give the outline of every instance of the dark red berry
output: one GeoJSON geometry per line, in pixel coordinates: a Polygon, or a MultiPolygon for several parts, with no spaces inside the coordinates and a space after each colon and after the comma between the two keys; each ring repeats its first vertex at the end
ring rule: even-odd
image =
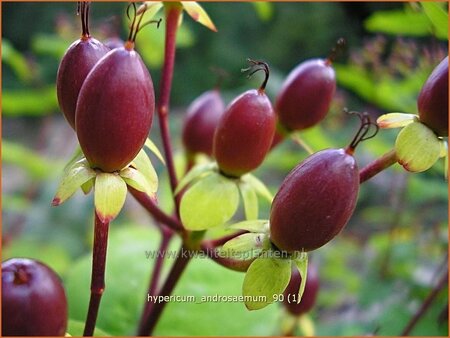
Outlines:
{"type": "Polygon", "coordinates": [[[89,4],[82,1],[80,15],[82,20],[83,32],[81,38],[71,44],[62,59],[58,69],[56,86],[57,88],[57,96],[60,108],[71,127],[75,130],[75,114],[77,101],[80,89],[85,79],[90,71],[94,66],[110,49],[94,38],[89,35],[87,13],[89,4]]]}
{"type": "Polygon", "coordinates": [[[266,78],[260,89],[256,90],[250,90],[240,95],[232,101],[221,118],[217,127],[214,137],[214,155],[221,171],[225,174],[234,177],[238,177],[257,168],[263,161],[270,148],[275,130],[275,122],[276,118],[270,101],[264,91],[265,85],[267,82],[269,71],[266,63],[252,61],[257,68],[252,73],[258,70],[264,69],[266,73],[266,78]]]}
{"type": "Polygon", "coordinates": [[[336,88],[336,80],[334,71],[329,60],[317,59],[313,59],[301,63],[289,74],[282,87],[276,99],[275,108],[280,124],[288,130],[302,130],[313,126],[320,122],[326,115],[330,107],[336,88]]]}
{"type": "Polygon", "coordinates": [[[296,316],[298,316],[308,312],[312,309],[315,304],[320,285],[317,267],[313,264],[309,262],[306,283],[303,295],[299,304],[297,304],[298,294],[302,279],[297,268],[292,269],[290,282],[284,292],[283,304],[290,313],[296,316]]]}
{"type": "Polygon", "coordinates": [[[378,129],[372,135],[367,136],[372,124],[366,115],[359,117],[363,120],[360,129],[347,149],[327,149],[311,155],[293,169],[283,182],[272,203],[270,218],[270,232],[271,240],[278,249],[289,252],[298,251],[309,251],[314,250],[326,244],[338,234],[348,222],[353,213],[356,204],[359,188],[359,173],[357,164],[352,154],[358,143],[375,135],[378,129]]]}
{"type": "Polygon", "coordinates": [[[132,47],[132,43],[127,43],[126,47],[117,48],[111,51],[97,63],[86,79],[81,89],[76,110],[76,129],[79,142],[83,152],[92,167],[101,169],[106,172],[112,172],[122,169],[132,161],[141,149],[148,135],[152,122],[155,104],[154,91],[151,77],[140,56],[132,47]]]}
{"type": "Polygon", "coordinates": [[[438,64],[429,77],[422,88],[418,98],[418,108],[420,121],[422,122],[430,128],[439,136],[448,136],[448,116],[449,112],[448,107],[449,94],[448,81],[448,56],[438,64]]]}
{"type": "Polygon", "coordinates": [[[67,301],[63,287],[59,278],[50,268],[43,264],[33,260],[21,258],[14,258],[6,261],[2,263],[2,336],[64,336],[66,332],[67,322],[67,301]]]}
{"type": "Polygon", "coordinates": [[[225,107],[219,91],[215,89],[204,93],[194,100],[188,108],[184,122],[182,132],[182,139],[184,147],[189,154],[203,153],[209,156],[211,156],[213,152],[213,141],[216,128],[223,113],[224,113],[225,107]]]}

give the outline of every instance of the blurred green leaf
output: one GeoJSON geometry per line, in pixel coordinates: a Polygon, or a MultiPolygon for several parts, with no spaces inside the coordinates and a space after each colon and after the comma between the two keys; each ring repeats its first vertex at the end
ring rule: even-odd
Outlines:
{"type": "Polygon", "coordinates": [[[243,201],[245,213],[245,216],[247,220],[256,220],[258,217],[258,201],[256,193],[253,187],[249,184],[243,181],[239,183],[239,187],[243,201]]]}
{"type": "Polygon", "coordinates": [[[50,114],[58,109],[58,105],[55,86],[51,85],[46,87],[37,89],[11,90],[4,90],[2,94],[2,112],[4,116],[41,116],[50,114]]]}
{"type": "Polygon", "coordinates": [[[18,51],[14,47],[8,39],[2,39],[2,63],[9,65],[21,82],[28,83],[33,79],[33,74],[32,70],[29,66],[25,57],[18,51]]]}
{"type": "Polygon", "coordinates": [[[58,273],[58,275],[63,276],[66,271],[70,268],[71,259],[65,248],[55,243],[47,243],[31,238],[22,237],[24,238],[13,239],[13,241],[8,245],[3,246],[2,251],[2,260],[18,257],[30,258],[38,260],[46,264],[58,273]]]}
{"type": "Polygon", "coordinates": [[[2,139],[2,162],[5,164],[11,164],[23,169],[34,179],[38,180],[53,176],[60,168],[63,164],[55,161],[50,161],[32,150],[18,143],[2,139]]]}
{"type": "Polygon", "coordinates": [[[258,16],[258,18],[262,21],[269,21],[273,16],[274,11],[273,4],[270,2],[266,2],[254,1],[256,2],[251,2],[258,16]]]}
{"type": "Polygon", "coordinates": [[[432,28],[429,19],[422,13],[409,10],[391,10],[389,11],[377,11],[370,15],[364,22],[364,27],[371,32],[377,32],[395,35],[402,35],[418,37],[429,36],[432,28]]]}
{"type": "Polygon", "coordinates": [[[71,42],[66,40],[55,34],[50,34],[38,33],[33,35],[32,36],[31,47],[33,51],[37,54],[44,55],[48,55],[53,57],[58,60],[61,59],[71,43],[71,42]]]}
{"type": "Polygon", "coordinates": [[[444,40],[448,40],[448,13],[441,7],[439,3],[434,2],[423,1],[421,4],[425,13],[432,23],[434,28],[435,33],[437,38],[444,40]]]}
{"type": "MultiPolygon", "coordinates": [[[[72,336],[76,337],[83,336],[84,329],[85,325],[85,322],[69,319],[68,323],[67,332],[69,334],[72,336]]],[[[111,336],[111,335],[102,330],[98,328],[96,328],[95,327],[94,336],[99,337],[104,337],[111,336]]]]}

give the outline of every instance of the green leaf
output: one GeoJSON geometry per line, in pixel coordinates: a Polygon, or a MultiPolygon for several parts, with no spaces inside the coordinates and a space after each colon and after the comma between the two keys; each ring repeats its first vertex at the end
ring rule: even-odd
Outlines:
{"type": "Polygon", "coordinates": [[[217,29],[212,21],[206,12],[201,6],[198,2],[190,1],[181,1],[181,3],[184,9],[192,19],[203,25],[211,30],[217,33],[217,29]]]}
{"type": "Polygon", "coordinates": [[[153,191],[152,187],[148,185],[148,181],[146,178],[142,173],[135,169],[131,167],[128,167],[120,171],[119,175],[123,178],[128,185],[134,188],[139,191],[146,193],[149,196],[153,198],[156,191],[153,191]]]}
{"type": "Polygon", "coordinates": [[[85,195],[89,194],[92,189],[93,188],[95,183],[95,179],[93,178],[82,184],[81,187],[82,190],[85,195]]]}
{"type": "Polygon", "coordinates": [[[206,176],[213,173],[213,169],[217,166],[215,165],[217,164],[209,162],[211,163],[200,164],[193,167],[179,182],[177,187],[175,191],[175,195],[179,193],[181,191],[188,185],[196,180],[206,176]]]}
{"type": "Polygon", "coordinates": [[[272,203],[273,197],[272,195],[264,183],[261,181],[255,176],[251,174],[246,174],[241,177],[241,180],[247,183],[254,188],[257,193],[258,194],[269,202],[272,203]]]}
{"type": "Polygon", "coordinates": [[[263,249],[267,249],[270,248],[270,243],[269,236],[265,234],[261,233],[247,233],[236,237],[230,240],[224,244],[221,250],[221,254],[223,254],[234,259],[245,260],[256,258],[261,253],[263,249]]]}
{"type": "Polygon", "coordinates": [[[385,114],[380,116],[377,120],[377,123],[379,127],[383,129],[392,128],[397,128],[404,127],[410,123],[417,121],[418,121],[418,115],[413,114],[397,113],[388,113],[390,114],[385,114]]]}
{"type": "Polygon", "coordinates": [[[156,172],[149,158],[143,149],[141,150],[132,162],[131,165],[133,167],[144,177],[147,182],[147,188],[150,193],[151,194],[156,192],[158,188],[158,177],[156,172]]]}
{"type": "Polygon", "coordinates": [[[256,193],[253,187],[246,182],[242,180],[239,184],[240,191],[243,199],[244,208],[245,212],[245,216],[247,220],[256,220],[258,217],[258,201],[256,193]]]}
{"type": "Polygon", "coordinates": [[[434,2],[423,1],[421,4],[425,13],[432,23],[434,28],[435,33],[437,38],[444,40],[448,40],[448,14],[444,10],[438,3],[434,2]]]}
{"type": "Polygon", "coordinates": [[[120,212],[125,202],[127,191],[127,187],[125,182],[119,175],[111,173],[99,173],[96,178],[94,200],[96,212],[102,222],[111,222],[120,212]]]}
{"type": "Polygon", "coordinates": [[[20,80],[25,83],[29,83],[32,79],[33,72],[26,59],[20,52],[16,50],[10,41],[6,39],[2,39],[2,63],[9,65],[19,79],[20,80]]]}
{"type": "Polygon", "coordinates": [[[287,259],[280,259],[265,257],[259,257],[250,266],[245,276],[243,286],[243,295],[247,298],[245,302],[246,307],[250,310],[256,310],[261,309],[274,302],[274,296],[283,293],[289,282],[291,274],[291,261],[287,259]]]}
{"type": "Polygon", "coordinates": [[[149,138],[146,139],[145,146],[161,161],[164,165],[166,164],[163,156],[159,150],[154,142],[149,138]]]}
{"type": "Polygon", "coordinates": [[[32,50],[37,54],[53,56],[56,60],[60,60],[63,56],[71,42],[55,34],[48,34],[38,33],[32,35],[32,39],[31,44],[32,50]]]}
{"type": "Polygon", "coordinates": [[[61,165],[60,163],[49,162],[49,160],[25,146],[5,139],[2,139],[1,149],[2,147],[2,160],[3,164],[9,164],[17,166],[23,170],[34,179],[42,179],[54,175],[54,172],[58,170],[61,165]]]}
{"type": "Polygon", "coordinates": [[[55,196],[52,202],[52,205],[57,206],[64,202],[74,194],[77,189],[87,182],[92,179],[96,176],[96,172],[92,169],[90,167],[86,159],[82,159],[74,163],[64,172],[64,176],[58,188],[55,196]]]}
{"type": "Polygon", "coordinates": [[[268,233],[269,231],[269,221],[267,220],[247,220],[249,221],[244,221],[233,224],[229,226],[229,228],[234,229],[239,229],[248,231],[254,233],[268,233]]]}
{"type": "Polygon", "coordinates": [[[377,32],[395,35],[402,35],[418,37],[430,35],[430,23],[427,17],[423,13],[410,11],[411,10],[393,10],[389,11],[375,11],[369,18],[365,20],[364,25],[367,30],[371,32],[377,32]]]}
{"type": "Polygon", "coordinates": [[[55,86],[49,86],[41,89],[9,90],[4,90],[2,93],[2,114],[5,116],[41,116],[50,114],[58,109],[58,104],[56,94],[55,86]]]}
{"type": "Polygon", "coordinates": [[[297,300],[297,304],[300,303],[302,297],[305,289],[307,278],[308,258],[308,256],[306,252],[301,252],[294,260],[296,266],[300,274],[301,278],[301,284],[299,290],[299,295],[297,300]]]}
{"type": "Polygon", "coordinates": [[[433,131],[423,124],[419,122],[415,122],[408,125],[400,131],[396,139],[395,148],[398,161],[406,170],[413,172],[419,172],[426,171],[434,165],[440,157],[441,149],[440,139],[435,135],[433,131]]]}
{"type": "Polygon", "coordinates": [[[238,208],[239,200],[239,193],[238,188],[235,182],[226,178],[219,174],[215,173],[203,178],[197,182],[186,191],[181,201],[180,210],[181,219],[185,227],[190,230],[205,230],[225,223],[232,217],[238,208]]]}
{"type": "Polygon", "coordinates": [[[266,22],[270,20],[273,16],[274,11],[273,4],[270,2],[254,1],[256,2],[251,2],[257,14],[259,19],[266,22]]]}
{"type": "MultiPolygon", "coordinates": [[[[70,319],[68,321],[67,333],[75,337],[79,337],[83,336],[85,324],[86,323],[81,321],[70,319]]],[[[102,330],[97,327],[96,327],[94,332],[94,336],[99,337],[106,337],[111,336],[111,335],[102,330]]]]}

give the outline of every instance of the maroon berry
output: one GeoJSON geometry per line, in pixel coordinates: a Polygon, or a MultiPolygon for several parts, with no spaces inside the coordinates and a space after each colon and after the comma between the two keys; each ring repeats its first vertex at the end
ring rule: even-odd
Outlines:
{"type": "Polygon", "coordinates": [[[297,304],[298,294],[302,278],[297,268],[292,269],[290,282],[284,292],[283,304],[290,313],[296,316],[298,316],[308,312],[312,309],[315,304],[320,285],[317,267],[313,264],[309,262],[305,288],[300,303],[297,304]]]}
{"type": "Polygon", "coordinates": [[[187,113],[183,124],[182,137],[183,145],[189,154],[203,153],[212,157],[214,133],[221,117],[225,109],[223,101],[218,90],[214,89],[206,92],[193,101],[187,110],[187,113]]]}
{"type": "Polygon", "coordinates": [[[71,127],[75,130],[75,114],[77,101],[80,89],[85,79],[90,71],[94,66],[110,49],[94,38],[90,36],[88,26],[88,15],[89,3],[85,2],[80,3],[81,8],[80,15],[82,22],[83,31],[80,39],[72,43],[63,57],[59,66],[57,74],[57,96],[60,108],[71,127]]]}
{"type": "Polygon", "coordinates": [[[448,56],[443,59],[433,71],[422,88],[418,98],[418,108],[420,120],[435,132],[439,136],[448,136],[448,116],[449,112],[448,107],[449,94],[448,83],[448,56]]]}
{"type": "Polygon", "coordinates": [[[105,172],[112,172],[122,169],[134,159],[144,144],[150,130],[155,106],[154,90],[151,77],[140,56],[134,49],[134,42],[139,26],[139,22],[134,30],[133,23],[129,38],[124,47],[118,48],[111,51],[100,60],[88,75],[80,91],[76,112],[76,129],[79,142],[83,152],[92,167],[100,169],[105,172]]]}
{"type": "Polygon", "coordinates": [[[214,137],[214,155],[221,171],[226,175],[234,177],[238,177],[257,168],[263,161],[270,148],[275,130],[275,124],[276,118],[271,103],[264,90],[269,74],[269,69],[266,63],[250,60],[253,65],[252,74],[260,69],[266,71],[266,77],[261,87],[257,90],[249,90],[239,96],[232,101],[221,118],[217,127],[214,137]]]}
{"type": "Polygon", "coordinates": [[[43,264],[33,260],[21,258],[14,258],[6,261],[2,263],[2,336],[64,336],[66,331],[67,323],[67,302],[64,290],[59,277],[50,268],[43,264]]]}
{"type": "Polygon", "coordinates": [[[291,71],[284,83],[277,97],[275,107],[279,122],[283,127],[289,131],[306,129],[315,125],[324,119],[330,107],[336,88],[336,81],[335,72],[332,65],[338,51],[344,47],[345,39],[339,39],[327,59],[312,59],[301,63],[291,71]]]}
{"type": "Polygon", "coordinates": [[[273,201],[270,216],[270,226],[271,240],[275,246],[281,250],[289,252],[298,251],[309,251],[314,250],[326,244],[339,233],[351,217],[356,204],[359,188],[359,173],[357,164],[352,154],[358,143],[375,135],[367,136],[372,124],[366,115],[362,120],[361,128],[347,149],[327,149],[311,155],[293,169],[283,182],[273,201]]]}
{"type": "Polygon", "coordinates": [[[276,99],[275,109],[282,126],[289,130],[302,130],[313,126],[321,121],[326,115],[329,109],[335,91],[336,85],[335,73],[328,60],[316,59],[312,59],[304,62],[300,64],[289,74],[282,87],[276,99]]]}

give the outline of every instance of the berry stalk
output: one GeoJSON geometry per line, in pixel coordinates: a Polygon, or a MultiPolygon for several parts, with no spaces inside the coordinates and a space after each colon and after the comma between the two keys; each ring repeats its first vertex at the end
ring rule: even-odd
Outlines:
{"type": "MultiPolygon", "coordinates": [[[[180,6],[168,4],[166,8],[166,25],[165,48],[165,53],[160,88],[160,95],[157,107],[157,112],[158,112],[161,135],[171,188],[173,193],[177,186],[177,179],[176,175],[171,142],[168,117],[169,111],[170,96],[173,76],[176,51],[176,37],[178,26],[179,18],[182,10],[180,6]]],[[[176,196],[175,199],[175,206],[178,215],[179,200],[176,196]]]]}
{"type": "Polygon", "coordinates": [[[377,159],[370,163],[360,170],[360,184],[368,180],[387,168],[391,166],[396,163],[397,163],[397,159],[395,149],[393,149],[388,152],[377,159]]]}
{"type": "Polygon", "coordinates": [[[105,288],[105,271],[109,222],[102,222],[95,212],[94,242],[92,267],[91,284],[91,294],[87,316],[83,336],[93,336],[100,304],[101,298],[105,288]]]}
{"type": "MultiPolygon", "coordinates": [[[[161,224],[160,226],[160,230],[162,238],[160,245],[158,249],[160,254],[157,256],[153,270],[148,290],[148,295],[152,296],[156,295],[162,267],[164,260],[164,256],[162,253],[166,251],[172,237],[173,233],[172,231],[161,224]]],[[[144,327],[146,322],[148,322],[151,310],[151,303],[147,301],[144,305],[141,317],[139,326],[139,330],[144,327]]]]}
{"type": "MultiPolygon", "coordinates": [[[[184,246],[182,246],[178,253],[177,259],[172,267],[170,272],[167,278],[158,295],[163,297],[166,296],[170,296],[177,283],[185,269],[188,263],[193,256],[192,251],[184,246]]],[[[162,313],[164,308],[167,303],[165,302],[160,302],[156,303],[150,303],[148,316],[146,321],[139,326],[138,336],[148,336],[152,335],[152,333],[162,313]]]]}

